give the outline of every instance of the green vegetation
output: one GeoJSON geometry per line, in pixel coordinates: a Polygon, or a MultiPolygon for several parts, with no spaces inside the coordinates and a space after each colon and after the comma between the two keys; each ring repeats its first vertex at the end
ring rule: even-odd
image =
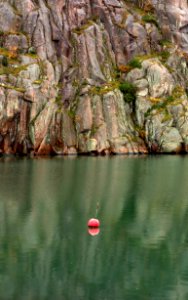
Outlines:
{"type": "Polygon", "coordinates": [[[10,53],[8,50],[8,49],[1,47],[0,48],[0,55],[2,55],[8,57],[9,57],[10,53]]]}
{"type": "Polygon", "coordinates": [[[4,43],[5,39],[5,33],[2,31],[0,31],[0,47],[2,47],[4,43]]]}
{"type": "Polygon", "coordinates": [[[157,103],[150,107],[144,115],[146,117],[148,117],[151,113],[152,111],[157,110],[165,109],[168,103],[168,101],[166,100],[164,101],[160,101],[162,102],[157,103]]]}
{"type": "MultiPolygon", "coordinates": [[[[171,53],[167,50],[164,50],[160,52],[152,52],[148,54],[142,55],[137,56],[134,60],[136,59],[139,63],[137,67],[138,68],[140,63],[140,67],[142,63],[142,62],[148,59],[156,58],[161,61],[162,65],[163,63],[167,69],[171,72],[173,71],[169,66],[165,64],[169,57],[170,57],[171,53]]],[[[128,66],[129,68],[129,70],[131,70],[131,66],[130,68],[128,64],[126,67],[126,70],[128,66]]],[[[127,70],[126,72],[128,72],[127,70]]]]}
{"type": "Polygon", "coordinates": [[[120,83],[119,86],[120,91],[122,92],[124,97],[124,101],[128,103],[134,103],[136,99],[136,87],[131,83],[125,81],[125,82],[120,83]]]}
{"type": "Polygon", "coordinates": [[[16,47],[12,47],[12,49],[8,49],[6,48],[0,47],[0,55],[5,56],[6,56],[9,61],[9,63],[17,63],[18,61],[18,54],[17,49],[16,47]]]}
{"type": "Polygon", "coordinates": [[[161,46],[172,47],[172,42],[170,40],[164,39],[162,40],[160,40],[159,43],[161,46]]]}
{"type": "Polygon", "coordinates": [[[160,54],[161,60],[163,63],[167,61],[167,60],[170,56],[170,52],[168,51],[164,51],[160,52],[160,54]]]}
{"type": "Polygon", "coordinates": [[[131,59],[128,64],[128,66],[130,66],[132,68],[142,68],[141,62],[139,58],[135,57],[136,58],[131,59]]]}
{"type": "Polygon", "coordinates": [[[31,58],[36,59],[38,58],[38,55],[36,54],[29,53],[25,54],[24,52],[24,55],[31,58]]]}
{"type": "Polygon", "coordinates": [[[100,19],[98,15],[94,15],[92,16],[91,17],[91,21],[96,22],[98,22],[100,19]]]}
{"type": "Polygon", "coordinates": [[[8,60],[6,56],[3,56],[2,63],[3,66],[6,67],[8,66],[8,60]]]}
{"type": "Polygon", "coordinates": [[[73,32],[79,35],[81,35],[84,31],[85,30],[94,24],[95,23],[91,20],[88,20],[87,23],[86,23],[83,25],[74,29],[73,28],[73,32]]]}
{"type": "Polygon", "coordinates": [[[42,79],[37,80],[33,81],[33,84],[37,84],[38,85],[42,84],[43,80],[42,82],[42,79]]]}
{"type": "Polygon", "coordinates": [[[119,89],[122,93],[124,97],[124,101],[128,103],[134,103],[136,99],[136,86],[126,81],[122,82],[117,81],[113,81],[113,82],[106,83],[105,85],[101,86],[96,86],[92,88],[91,89],[90,91],[91,95],[103,95],[107,93],[116,89],[119,89]]]}
{"type": "Polygon", "coordinates": [[[164,114],[164,116],[162,120],[162,123],[166,122],[172,119],[172,115],[166,110],[168,109],[165,109],[164,114]]]}
{"type": "Polygon", "coordinates": [[[142,21],[146,23],[150,23],[154,24],[158,29],[159,27],[159,25],[157,20],[155,16],[155,15],[148,13],[150,14],[147,14],[142,17],[142,21]]]}
{"type": "Polygon", "coordinates": [[[145,60],[155,58],[159,58],[160,52],[153,52],[146,54],[137,56],[137,58],[141,61],[139,62],[143,62],[145,60]]]}
{"type": "Polygon", "coordinates": [[[141,139],[145,140],[146,136],[146,132],[144,128],[143,130],[143,127],[142,127],[137,124],[136,123],[134,127],[136,131],[141,139]]]}
{"type": "Polygon", "coordinates": [[[119,83],[118,81],[115,81],[107,83],[105,85],[92,87],[90,91],[91,94],[96,95],[102,95],[114,90],[119,88],[119,83]]]}
{"type": "Polygon", "coordinates": [[[37,54],[36,48],[34,47],[30,47],[28,50],[28,54],[35,55],[37,54]]]}
{"type": "Polygon", "coordinates": [[[167,105],[177,105],[182,102],[182,97],[185,93],[184,88],[180,86],[176,86],[173,90],[171,95],[168,96],[164,99],[158,99],[158,102],[153,105],[149,108],[145,114],[145,117],[148,117],[152,112],[152,111],[156,110],[161,111],[161,110],[165,110],[166,114],[166,117],[169,119],[171,117],[166,109],[167,109],[167,105]]]}
{"type": "Polygon", "coordinates": [[[172,94],[172,98],[173,96],[174,100],[177,100],[181,98],[185,93],[185,91],[183,87],[181,86],[177,86],[173,89],[172,94]]]}
{"type": "Polygon", "coordinates": [[[73,120],[75,119],[75,115],[76,113],[74,107],[72,108],[71,106],[67,112],[68,116],[73,120]]]}
{"type": "Polygon", "coordinates": [[[117,71],[121,73],[127,73],[133,69],[136,68],[142,68],[142,62],[148,59],[157,58],[163,63],[165,63],[170,56],[170,52],[166,50],[165,51],[157,52],[153,52],[148,54],[142,55],[137,56],[130,60],[127,65],[119,65],[117,71]]]}
{"type": "Polygon", "coordinates": [[[5,89],[10,89],[20,92],[24,93],[26,90],[23,88],[17,87],[10,85],[2,83],[0,83],[0,87],[7,88],[5,89]]]}
{"type": "Polygon", "coordinates": [[[129,61],[127,65],[123,65],[123,64],[118,66],[117,70],[118,76],[120,75],[119,72],[122,73],[127,73],[132,70],[132,69],[137,68],[141,69],[142,67],[142,59],[139,57],[135,57],[129,61]]]}
{"type": "Polygon", "coordinates": [[[11,66],[4,66],[0,67],[0,75],[8,75],[10,74],[16,76],[23,70],[26,70],[28,65],[24,65],[24,66],[15,67],[11,66]]]}
{"type": "Polygon", "coordinates": [[[62,95],[60,94],[58,94],[55,99],[55,101],[58,105],[62,103],[62,95]]]}

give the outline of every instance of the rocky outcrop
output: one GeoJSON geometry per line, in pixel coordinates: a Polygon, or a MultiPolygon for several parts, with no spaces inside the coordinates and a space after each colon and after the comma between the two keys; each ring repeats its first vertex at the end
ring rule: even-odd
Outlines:
{"type": "Polygon", "coordinates": [[[84,153],[107,154],[113,153],[188,152],[188,136],[187,109],[188,105],[187,90],[188,71],[187,66],[188,54],[186,25],[187,1],[145,1],[145,5],[140,1],[98,0],[54,0],[9,0],[0,2],[0,153],[12,154],[11,153],[44,155],[49,154],[69,154],[84,153]]]}
{"type": "Polygon", "coordinates": [[[157,0],[159,1],[155,1],[155,2],[157,13],[158,18],[162,25],[162,30],[163,34],[166,39],[171,39],[175,44],[180,45],[183,50],[188,51],[188,4],[186,0],[171,0],[163,1],[157,0]]]}

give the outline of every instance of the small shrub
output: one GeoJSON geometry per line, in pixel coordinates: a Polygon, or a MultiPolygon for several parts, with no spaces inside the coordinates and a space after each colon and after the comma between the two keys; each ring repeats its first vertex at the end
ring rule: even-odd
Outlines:
{"type": "Polygon", "coordinates": [[[142,21],[144,21],[146,23],[150,23],[154,24],[158,29],[159,27],[159,25],[157,21],[155,16],[152,14],[147,14],[142,17],[142,21]]]}
{"type": "Polygon", "coordinates": [[[175,101],[174,97],[171,95],[166,98],[167,103],[175,101]]]}
{"type": "Polygon", "coordinates": [[[133,59],[129,61],[128,66],[130,66],[132,68],[142,68],[142,66],[140,60],[137,58],[133,58],[133,59]]]}
{"type": "Polygon", "coordinates": [[[8,60],[6,56],[3,56],[2,63],[3,66],[6,67],[8,66],[8,60]]]}
{"type": "Polygon", "coordinates": [[[162,120],[162,123],[169,121],[172,119],[172,115],[166,110],[164,113],[164,116],[162,120]]]}
{"type": "Polygon", "coordinates": [[[175,86],[172,92],[172,96],[176,99],[178,99],[182,97],[184,94],[185,96],[185,91],[183,87],[181,86],[175,86]]]}
{"type": "Polygon", "coordinates": [[[164,47],[164,46],[169,47],[173,46],[172,45],[172,42],[170,40],[164,39],[162,40],[160,40],[159,43],[160,45],[164,47]]]}
{"type": "Polygon", "coordinates": [[[0,31],[0,47],[2,47],[5,41],[5,35],[3,31],[0,31]]]}
{"type": "Polygon", "coordinates": [[[170,53],[167,51],[162,51],[160,54],[161,58],[163,62],[166,62],[169,57],[170,57],[170,53]]]}
{"type": "Polygon", "coordinates": [[[31,47],[28,49],[28,53],[31,54],[36,55],[37,53],[37,52],[35,47],[31,47]]]}
{"type": "Polygon", "coordinates": [[[127,73],[133,69],[136,68],[140,68],[138,69],[142,68],[141,60],[139,58],[135,57],[136,58],[131,59],[127,65],[119,65],[118,67],[118,71],[122,73],[127,73]]]}
{"type": "Polygon", "coordinates": [[[125,82],[120,83],[119,86],[120,91],[123,93],[124,98],[125,102],[130,103],[134,103],[136,99],[136,87],[131,83],[125,81],[125,82]]]}

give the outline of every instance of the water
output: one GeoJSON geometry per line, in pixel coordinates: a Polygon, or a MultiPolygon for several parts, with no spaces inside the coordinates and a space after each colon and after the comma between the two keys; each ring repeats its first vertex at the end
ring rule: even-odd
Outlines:
{"type": "Polygon", "coordinates": [[[152,157],[94,157],[39,159],[28,159],[0,158],[0,299],[38,300],[42,299],[85,300],[177,300],[188,299],[188,157],[182,156],[156,156],[152,157]],[[101,222],[101,229],[99,235],[94,236],[88,235],[87,222],[90,217],[95,217],[96,213],[101,222]]]}

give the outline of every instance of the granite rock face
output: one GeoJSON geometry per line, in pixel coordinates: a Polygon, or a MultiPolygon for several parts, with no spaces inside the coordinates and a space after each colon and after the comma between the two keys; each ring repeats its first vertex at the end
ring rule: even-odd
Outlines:
{"type": "Polygon", "coordinates": [[[0,1],[0,153],[13,154],[33,154],[37,155],[91,153],[100,154],[164,152],[173,153],[188,152],[188,104],[187,93],[188,71],[187,65],[188,61],[188,12],[187,1],[158,1],[80,0],[10,0],[0,1]]]}
{"type": "Polygon", "coordinates": [[[181,46],[181,48],[185,50],[186,52],[188,45],[188,35],[187,37],[188,31],[188,4],[186,0],[174,0],[160,1],[161,0],[155,2],[158,18],[162,25],[162,30],[165,37],[165,38],[170,39],[175,43],[181,46]]]}

